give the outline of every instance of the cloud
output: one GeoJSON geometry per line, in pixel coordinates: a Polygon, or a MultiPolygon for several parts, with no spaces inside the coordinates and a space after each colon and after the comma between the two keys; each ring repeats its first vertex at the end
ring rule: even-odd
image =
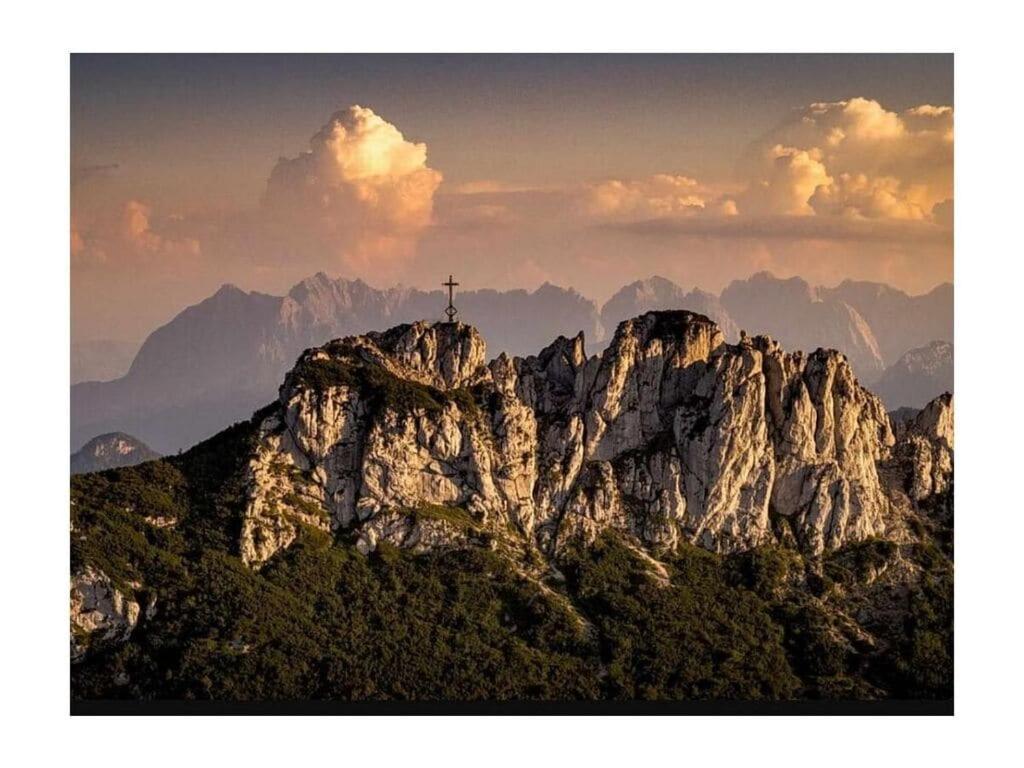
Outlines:
{"type": "Polygon", "coordinates": [[[765,167],[760,175],[739,198],[738,209],[745,214],[813,215],[816,211],[810,204],[810,199],[820,187],[833,183],[822,160],[822,152],[816,148],[806,150],[776,144],[767,151],[765,167]]]}
{"type": "Polygon", "coordinates": [[[935,206],[952,198],[953,170],[953,108],[926,104],[898,113],[886,110],[878,101],[855,97],[846,101],[813,103],[764,137],[747,156],[744,170],[749,187],[737,200],[740,213],[821,215],[854,218],[936,220],[935,206]]]}
{"type": "Polygon", "coordinates": [[[136,267],[143,265],[167,266],[173,269],[181,266],[184,260],[193,260],[202,255],[199,241],[193,237],[176,235],[154,228],[152,207],[138,200],[127,200],[114,212],[80,218],[73,213],[71,221],[70,251],[73,266],[93,266],[107,264],[136,267]]]}
{"type": "Polygon", "coordinates": [[[952,234],[949,229],[935,222],[897,219],[871,221],[853,217],[831,217],[815,215],[780,215],[750,216],[711,216],[686,219],[655,219],[643,221],[614,223],[606,226],[621,231],[654,236],[679,236],[729,239],[742,238],[773,240],[851,241],[885,243],[921,243],[952,244],[952,234]]]}
{"type": "Polygon", "coordinates": [[[884,109],[879,102],[857,97],[844,101],[811,103],[751,146],[741,159],[738,185],[727,192],[687,176],[662,174],[635,180],[614,179],[583,187],[577,209],[597,224],[641,224],[637,231],[702,233],[708,236],[741,236],[834,238],[848,240],[943,240],[941,229],[950,229],[953,186],[953,108],[924,104],[898,113],[884,109]],[[918,221],[936,226],[907,227],[884,224],[896,221],[918,221]],[[850,220],[872,220],[878,225],[853,225],[850,220]],[[817,219],[816,223],[798,222],[800,218],[817,219]]]}
{"type": "Polygon", "coordinates": [[[937,223],[951,230],[954,222],[954,202],[951,198],[936,204],[933,208],[933,217],[937,223]]]}
{"type": "Polygon", "coordinates": [[[698,182],[691,177],[659,174],[644,179],[628,181],[615,179],[607,180],[588,187],[584,199],[585,212],[595,216],[613,218],[651,218],[692,214],[703,209],[707,202],[698,182]]]}
{"type": "Polygon", "coordinates": [[[417,235],[432,222],[434,196],[443,175],[427,166],[427,145],[406,140],[398,128],[367,108],[353,106],[335,113],[310,141],[310,150],[292,158],[281,158],[271,172],[261,204],[277,234],[286,240],[291,249],[332,254],[343,264],[364,269],[406,256],[417,235]]]}
{"type": "Polygon", "coordinates": [[[70,243],[76,326],[100,337],[120,332],[129,313],[140,334],[229,281],[275,294],[318,270],[383,286],[399,283],[432,287],[450,272],[461,276],[467,287],[534,287],[544,281],[573,286],[598,299],[642,275],[661,273],[681,283],[716,291],[733,278],[764,269],[828,284],[846,278],[887,280],[911,291],[925,290],[952,275],[952,108],[926,104],[896,113],[866,99],[810,104],[748,148],[731,179],[698,177],[665,158],[672,173],[582,181],[545,182],[484,180],[448,183],[428,164],[427,148],[369,109],[354,106],[334,114],[310,141],[309,149],[261,170],[266,185],[260,205],[241,208],[184,206],[185,218],[170,215],[165,203],[121,182],[125,174],[106,167],[81,165],[73,173],[70,243]]]}

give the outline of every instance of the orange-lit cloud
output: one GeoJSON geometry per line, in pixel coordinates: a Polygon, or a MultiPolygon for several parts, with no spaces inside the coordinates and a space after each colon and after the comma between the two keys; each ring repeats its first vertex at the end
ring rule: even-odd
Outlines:
{"type": "MultiPolygon", "coordinates": [[[[119,181],[114,166],[85,166],[73,175],[70,243],[76,328],[99,338],[117,332],[128,314],[145,332],[226,282],[277,294],[318,270],[383,286],[401,284],[434,287],[439,275],[460,274],[468,287],[534,287],[545,280],[574,287],[599,300],[637,277],[660,273],[686,286],[718,290],[730,280],[763,269],[828,284],[847,278],[888,280],[908,290],[924,290],[952,277],[952,192],[953,110],[928,104],[897,113],[865,98],[809,105],[740,154],[737,176],[725,180],[677,172],[574,182],[484,180],[442,184],[442,174],[428,165],[427,147],[369,109],[355,106],[335,113],[313,137],[307,151],[261,168],[266,185],[260,205],[232,211],[194,207],[183,220],[119,181]]],[[[679,168],[668,156],[664,168],[679,168]]]]}
{"type": "Polygon", "coordinates": [[[339,266],[349,266],[360,270],[407,257],[416,237],[432,220],[434,195],[443,177],[439,172],[427,166],[427,145],[406,140],[398,128],[367,108],[356,105],[335,113],[310,141],[310,150],[292,158],[281,158],[271,172],[263,199],[263,208],[278,235],[286,240],[290,249],[337,256],[339,266]]]}
{"type": "Polygon", "coordinates": [[[659,174],[645,179],[625,181],[614,179],[601,182],[587,188],[584,203],[588,213],[601,217],[628,218],[653,218],[666,216],[689,215],[704,209],[707,201],[696,180],[685,176],[659,174]]]}
{"type": "MultiPolygon", "coordinates": [[[[743,230],[747,217],[798,216],[914,220],[948,225],[953,181],[953,108],[926,104],[898,113],[886,110],[877,101],[855,98],[845,101],[811,104],[749,148],[741,165],[741,187],[731,194],[714,193],[707,183],[685,176],[661,174],[634,180],[615,179],[588,186],[584,192],[582,209],[595,218],[625,223],[657,219],[738,216],[732,225],[743,230]]],[[[850,231],[845,225],[836,224],[844,232],[850,231]]]]}
{"type": "Polygon", "coordinates": [[[923,105],[898,113],[886,110],[878,101],[855,98],[845,101],[812,104],[764,138],[749,156],[750,187],[738,200],[740,212],[765,213],[812,214],[874,219],[936,220],[935,206],[953,198],[953,111],[951,107],[923,105]]]}
{"type": "Polygon", "coordinates": [[[200,242],[193,237],[177,236],[155,230],[151,222],[153,213],[151,207],[139,200],[127,200],[115,211],[81,219],[73,214],[71,225],[71,263],[78,266],[96,266],[110,263],[113,267],[122,266],[165,265],[174,268],[180,267],[183,261],[195,259],[201,255],[200,242]]]}
{"type": "Polygon", "coordinates": [[[765,153],[764,169],[745,192],[739,196],[738,207],[743,214],[813,215],[815,211],[809,201],[819,188],[831,184],[832,180],[822,160],[822,152],[815,147],[808,150],[776,144],[765,153]]]}

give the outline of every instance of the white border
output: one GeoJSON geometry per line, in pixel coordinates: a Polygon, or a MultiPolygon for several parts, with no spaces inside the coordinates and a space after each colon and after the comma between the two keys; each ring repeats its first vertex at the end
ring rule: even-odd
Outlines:
{"type": "Polygon", "coordinates": [[[171,4],[93,3],[10,4],[5,10],[3,146],[6,150],[3,324],[4,341],[3,538],[3,720],[9,760],[84,765],[118,762],[163,766],[187,763],[301,764],[310,758],[389,765],[539,765],[685,763],[780,765],[955,764],[986,762],[1021,752],[1013,740],[1020,671],[1019,569],[1021,548],[1019,359],[1020,253],[1020,168],[1019,21],[1012,21],[1010,6],[984,2],[965,4],[866,2],[852,4],[735,2],[713,7],[704,4],[514,2],[263,3],[179,1],[171,4]],[[928,51],[956,51],[957,190],[956,308],[957,314],[957,717],[924,719],[536,718],[211,719],[106,721],[68,717],[66,630],[68,366],[68,58],[67,51],[928,51]]]}

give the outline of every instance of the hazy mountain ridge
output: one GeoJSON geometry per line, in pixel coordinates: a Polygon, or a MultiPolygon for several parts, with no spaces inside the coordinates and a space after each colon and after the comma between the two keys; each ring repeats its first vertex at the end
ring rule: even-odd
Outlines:
{"type": "Polygon", "coordinates": [[[892,365],[907,351],[924,346],[933,341],[953,342],[954,318],[954,293],[952,283],[944,283],[922,295],[910,296],[904,292],[881,283],[848,280],[833,288],[818,288],[817,292],[821,297],[841,300],[855,308],[873,329],[885,364],[892,365]]]}
{"type": "Polygon", "coordinates": [[[954,348],[952,342],[934,341],[925,346],[907,351],[892,365],[888,367],[873,388],[876,392],[889,406],[923,408],[926,403],[945,392],[952,392],[954,383],[954,348]]]}
{"type": "Polygon", "coordinates": [[[581,336],[558,339],[534,356],[487,358],[484,341],[469,325],[418,323],[336,341],[305,352],[286,377],[274,404],[180,457],[72,481],[72,681],[76,696],[417,698],[739,698],[949,696],[951,689],[951,555],[946,551],[953,472],[952,398],[939,398],[903,425],[897,441],[881,402],[857,383],[844,356],[835,352],[787,353],[766,336],[746,337],[733,346],[706,316],[681,311],[648,313],[622,323],[605,352],[587,358],[581,336]],[[370,678],[361,671],[369,658],[379,659],[370,678]]]}
{"type": "Polygon", "coordinates": [[[717,296],[699,289],[694,289],[688,292],[668,279],[658,276],[654,276],[645,280],[640,280],[623,287],[604,304],[601,310],[601,320],[605,329],[615,329],[620,322],[650,311],[685,309],[705,315],[717,324],[728,342],[738,341],[740,330],[717,296]]]}
{"type": "MultiPolygon", "coordinates": [[[[71,446],[79,445],[97,433],[119,429],[136,434],[167,454],[189,446],[226,425],[245,418],[272,397],[283,376],[303,350],[336,338],[427,318],[440,318],[447,301],[445,293],[403,288],[377,290],[358,280],[333,280],[321,273],[299,283],[284,297],[246,292],[227,284],[209,298],[189,308],[147,338],[126,376],[110,382],[86,382],[71,387],[71,446]]],[[[479,316],[482,332],[498,348],[514,353],[538,346],[537,340],[560,332],[575,333],[582,329],[600,336],[600,322],[595,305],[574,291],[545,285],[534,291],[468,291],[459,295],[458,305],[463,314],[479,316]]]]}
{"type": "Polygon", "coordinates": [[[842,301],[822,300],[815,289],[800,278],[779,279],[763,271],[746,280],[733,281],[722,293],[722,303],[741,327],[772,335],[789,348],[811,351],[819,347],[839,350],[847,355],[859,378],[869,383],[880,375],[884,365],[875,336],[869,325],[856,309],[842,301]]]}
{"type": "MultiPolygon", "coordinates": [[[[337,338],[424,319],[440,319],[447,300],[445,292],[404,288],[376,289],[359,280],[332,279],[321,273],[301,281],[284,297],[245,292],[229,284],[201,303],[188,308],[147,338],[126,376],[110,382],[87,382],[72,386],[72,448],[98,433],[120,430],[137,435],[166,454],[179,450],[246,416],[272,396],[281,378],[303,350],[337,338]]],[[[492,350],[524,355],[543,346],[553,334],[573,336],[582,330],[595,350],[609,343],[608,332],[624,319],[654,309],[691,309],[713,318],[729,341],[737,341],[740,329],[771,334],[788,347],[812,351],[820,347],[840,349],[848,356],[859,378],[870,384],[883,373],[883,345],[858,308],[859,304],[908,340],[926,332],[943,332],[943,317],[948,317],[950,338],[952,315],[935,309],[952,296],[940,288],[919,298],[876,284],[846,283],[834,289],[815,289],[798,278],[783,281],[763,272],[745,281],[734,281],[720,297],[695,289],[688,292],[664,278],[655,277],[625,286],[598,311],[596,305],[575,291],[546,284],[534,291],[467,291],[456,295],[461,318],[474,322],[492,350]],[[901,312],[911,317],[906,323],[899,320],[901,312]]]]}

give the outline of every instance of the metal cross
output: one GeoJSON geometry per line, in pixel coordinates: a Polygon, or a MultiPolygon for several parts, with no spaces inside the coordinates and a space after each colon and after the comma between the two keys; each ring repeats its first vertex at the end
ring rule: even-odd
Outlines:
{"type": "Polygon", "coordinates": [[[449,296],[449,301],[445,313],[448,318],[448,322],[453,323],[458,310],[453,306],[453,289],[460,284],[453,281],[453,277],[451,274],[448,281],[441,284],[448,288],[449,296]]]}

